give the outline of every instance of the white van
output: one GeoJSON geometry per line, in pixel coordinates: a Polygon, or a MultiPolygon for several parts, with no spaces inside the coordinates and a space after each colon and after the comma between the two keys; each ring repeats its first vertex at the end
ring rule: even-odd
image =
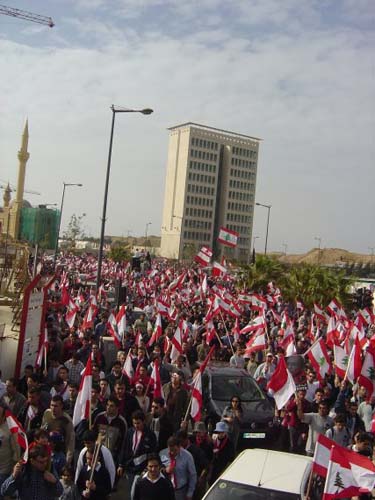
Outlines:
{"type": "MultiPolygon", "coordinates": [[[[247,449],[242,452],[211,487],[202,500],[300,500],[305,497],[312,464],[312,458],[304,456],[263,449],[247,449]]],[[[322,498],[315,495],[311,491],[310,498],[322,498]]]]}

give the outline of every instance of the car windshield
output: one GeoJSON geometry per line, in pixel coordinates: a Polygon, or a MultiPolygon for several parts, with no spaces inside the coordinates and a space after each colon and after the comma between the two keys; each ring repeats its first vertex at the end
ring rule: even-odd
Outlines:
{"type": "Polygon", "coordinates": [[[235,483],[228,481],[220,480],[204,498],[204,500],[228,500],[229,497],[232,500],[300,500],[301,496],[297,494],[266,489],[253,486],[235,483]]]}
{"type": "Polygon", "coordinates": [[[241,397],[239,398],[244,402],[264,400],[265,396],[250,376],[241,376],[217,375],[212,378],[212,397],[214,400],[225,401],[230,401],[233,396],[241,397]]]}

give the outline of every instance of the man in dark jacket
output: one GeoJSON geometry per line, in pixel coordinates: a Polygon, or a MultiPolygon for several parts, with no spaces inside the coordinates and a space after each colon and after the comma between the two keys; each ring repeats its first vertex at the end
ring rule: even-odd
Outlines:
{"type": "Polygon", "coordinates": [[[157,444],[156,436],[145,424],[145,414],[140,410],[136,410],[132,416],[132,425],[127,432],[119,458],[118,476],[122,476],[125,469],[127,475],[129,494],[130,495],[131,490],[135,476],[141,474],[145,469],[147,462],[147,456],[151,453],[156,452],[157,444]]]}
{"type": "Polygon", "coordinates": [[[166,412],[165,404],[164,399],[160,397],[161,398],[154,398],[154,399],[151,405],[151,410],[147,417],[146,421],[151,430],[155,433],[157,440],[157,451],[159,451],[166,448],[168,439],[174,432],[173,425],[171,421],[166,412]]]}
{"type": "Polygon", "coordinates": [[[84,498],[90,498],[90,500],[105,500],[111,492],[111,482],[109,473],[104,464],[99,461],[97,461],[94,472],[91,479],[93,461],[94,453],[88,450],[85,457],[86,463],[80,472],[77,482],[76,482],[79,493],[84,498]]]}
{"type": "Polygon", "coordinates": [[[147,462],[147,473],[141,478],[135,482],[133,500],[175,500],[174,490],[171,481],[163,476],[160,471],[161,467],[160,459],[158,455],[149,455],[147,462]]]}

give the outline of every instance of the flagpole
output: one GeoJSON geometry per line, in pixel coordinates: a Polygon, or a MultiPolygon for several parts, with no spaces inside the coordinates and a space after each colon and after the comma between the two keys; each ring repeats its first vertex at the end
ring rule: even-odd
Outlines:
{"type": "Polygon", "coordinates": [[[92,428],[92,413],[91,409],[92,410],[91,400],[91,396],[90,394],[89,405],[89,430],[93,429],[92,428]]]}
{"type": "MultiPolygon", "coordinates": [[[[220,316],[225,328],[227,337],[228,337],[229,342],[233,356],[235,357],[235,355],[232,343],[230,339],[230,337],[225,323],[220,309],[220,316]]],[[[238,366],[236,358],[235,359],[236,366],[238,366]]]]}
{"type": "Polygon", "coordinates": [[[310,500],[310,492],[312,483],[313,473],[313,464],[311,464],[311,468],[309,478],[307,489],[305,496],[305,500],[310,500]]]}

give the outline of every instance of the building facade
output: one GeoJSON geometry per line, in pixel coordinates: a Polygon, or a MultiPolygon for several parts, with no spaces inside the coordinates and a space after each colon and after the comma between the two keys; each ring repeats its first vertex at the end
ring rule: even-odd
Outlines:
{"type": "Polygon", "coordinates": [[[161,232],[161,255],[166,258],[181,259],[193,257],[203,245],[212,248],[215,258],[225,256],[247,261],[250,257],[259,145],[260,139],[190,122],[170,128],[165,193],[161,232]],[[216,241],[221,226],[240,233],[236,248],[225,247],[216,241]]]}

